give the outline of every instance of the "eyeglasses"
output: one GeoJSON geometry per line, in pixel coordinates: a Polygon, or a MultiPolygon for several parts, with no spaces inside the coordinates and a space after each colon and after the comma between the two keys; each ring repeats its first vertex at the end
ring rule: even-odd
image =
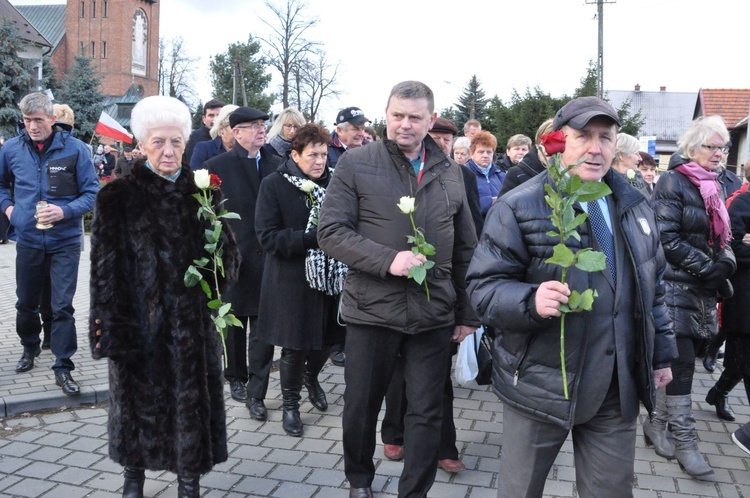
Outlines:
{"type": "Polygon", "coordinates": [[[709,150],[710,153],[713,154],[718,150],[719,150],[724,154],[728,153],[730,147],[726,146],[721,146],[702,144],[701,146],[709,150]]]}
{"type": "Polygon", "coordinates": [[[244,129],[259,130],[264,128],[264,125],[261,123],[251,123],[249,124],[244,126],[238,125],[233,128],[235,129],[244,129]]]}
{"type": "Polygon", "coordinates": [[[299,129],[299,126],[294,124],[284,124],[283,127],[287,129],[292,129],[296,130],[299,129]]]}

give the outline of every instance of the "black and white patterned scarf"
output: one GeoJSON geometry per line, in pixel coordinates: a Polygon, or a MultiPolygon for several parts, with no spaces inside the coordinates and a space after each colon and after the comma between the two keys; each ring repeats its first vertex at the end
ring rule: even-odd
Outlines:
{"type": "MultiPolygon", "coordinates": [[[[330,257],[318,248],[307,250],[307,255],[305,261],[305,276],[311,288],[325,293],[332,296],[339,295],[342,291],[348,269],[346,265],[330,257]]],[[[305,231],[308,232],[317,227],[319,210],[325,197],[326,189],[309,180],[283,173],[282,174],[289,182],[308,196],[308,202],[311,208],[310,213],[305,231]]],[[[328,174],[332,173],[328,169],[328,174]]]]}

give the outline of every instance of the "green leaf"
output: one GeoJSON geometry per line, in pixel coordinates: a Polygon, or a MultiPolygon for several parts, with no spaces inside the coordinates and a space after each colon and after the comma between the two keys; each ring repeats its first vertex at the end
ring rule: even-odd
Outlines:
{"type": "Polygon", "coordinates": [[[412,252],[414,256],[418,256],[419,254],[419,248],[417,246],[413,246],[411,249],[412,252]]]}
{"type": "Polygon", "coordinates": [[[422,248],[422,253],[426,256],[431,256],[436,254],[436,251],[434,246],[430,244],[425,242],[422,248]]]}
{"type": "Polygon", "coordinates": [[[241,321],[235,317],[236,316],[230,313],[229,313],[224,316],[225,321],[231,326],[240,327],[244,326],[243,325],[241,321]]]}
{"type": "Polygon", "coordinates": [[[225,315],[230,311],[231,307],[231,303],[225,303],[219,308],[218,312],[218,316],[220,316],[221,317],[225,315]]]}
{"type": "Polygon", "coordinates": [[[575,262],[575,255],[568,247],[561,243],[555,245],[554,248],[553,256],[547,259],[545,263],[552,264],[556,264],[565,268],[571,267],[575,262]]]}
{"type": "Polygon", "coordinates": [[[429,260],[425,262],[422,265],[427,271],[435,266],[435,262],[429,260]]]}
{"type": "Polygon", "coordinates": [[[413,236],[411,235],[407,235],[407,241],[409,244],[413,244],[417,243],[417,239],[413,236]]]}
{"type": "Polygon", "coordinates": [[[559,307],[559,309],[563,314],[570,313],[572,310],[565,304],[561,304],[559,307]]]}
{"type": "Polygon", "coordinates": [[[232,212],[225,212],[218,216],[219,218],[228,219],[233,219],[240,220],[241,218],[239,214],[232,212]]]}
{"type": "Polygon", "coordinates": [[[222,231],[222,227],[223,227],[222,223],[217,221],[215,225],[214,226],[213,234],[213,238],[212,242],[217,242],[220,240],[220,236],[222,231]]]}
{"type": "Polygon", "coordinates": [[[204,249],[210,254],[214,254],[215,250],[216,252],[217,245],[215,242],[213,243],[208,243],[204,245],[204,249]]]}
{"type": "Polygon", "coordinates": [[[217,328],[221,329],[225,329],[227,326],[226,320],[222,317],[216,317],[214,321],[215,324],[217,328]]]}
{"type": "MultiPolygon", "coordinates": [[[[564,231],[573,231],[579,226],[584,223],[588,216],[588,213],[581,213],[571,220],[567,221],[564,227],[564,231]]],[[[571,214],[573,214],[572,211],[571,209],[571,214]]]]}
{"type": "Polygon", "coordinates": [[[593,302],[598,295],[595,289],[586,289],[581,295],[581,304],[580,306],[582,310],[587,311],[592,310],[593,302]]]}
{"type": "Polygon", "coordinates": [[[611,190],[607,184],[603,182],[593,181],[586,181],[579,187],[576,193],[580,202],[591,202],[605,196],[610,194],[611,190]]]}
{"type": "Polygon", "coordinates": [[[426,277],[426,270],[423,265],[412,266],[409,272],[409,277],[415,280],[418,284],[422,284],[426,277]]]}
{"type": "Polygon", "coordinates": [[[216,299],[215,300],[209,301],[207,305],[209,309],[218,309],[222,304],[222,302],[220,300],[216,299]]]}
{"type": "Polygon", "coordinates": [[[193,261],[194,264],[199,267],[205,267],[209,260],[207,257],[203,257],[201,258],[193,261]]]}
{"type": "Polygon", "coordinates": [[[210,287],[208,283],[204,278],[200,282],[202,289],[206,295],[209,300],[212,298],[212,292],[210,287]]]}
{"type": "Polygon", "coordinates": [[[576,194],[581,185],[582,182],[579,176],[575,175],[571,175],[568,179],[564,191],[569,195],[576,194]]]}
{"type": "Polygon", "coordinates": [[[589,248],[585,248],[578,251],[576,255],[577,261],[574,265],[581,270],[588,272],[595,272],[604,270],[606,267],[606,257],[603,252],[595,251],[589,248]]]}
{"type": "Polygon", "coordinates": [[[573,290],[568,298],[568,306],[573,312],[577,311],[580,307],[581,303],[581,295],[577,290],[573,290]]]}
{"type": "Polygon", "coordinates": [[[186,271],[184,277],[184,283],[186,287],[191,288],[198,284],[203,278],[203,277],[193,265],[190,265],[186,271]]]}

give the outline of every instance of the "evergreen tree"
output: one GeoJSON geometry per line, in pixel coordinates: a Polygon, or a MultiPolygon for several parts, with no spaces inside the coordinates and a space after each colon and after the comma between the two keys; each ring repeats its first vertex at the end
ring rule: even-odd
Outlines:
{"type": "Polygon", "coordinates": [[[532,90],[527,87],[524,95],[520,94],[514,89],[509,105],[505,105],[496,97],[490,101],[488,108],[488,119],[485,128],[494,133],[498,141],[498,149],[502,150],[510,137],[516,134],[524,134],[533,140],[539,126],[547,119],[553,117],[555,113],[569,98],[554,98],[549,94],[544,92],[537,86],[532,90]]]}
{"type": "Polygon", "coordinates": [[[22,97],[28,92],[31,81],[31,72],[27,64],[17,55],[22,48],[22,44],[17,30],[10,20],[3,17],[0,21],[0,131],[6,138],[15,136],[17,127],[22,118],[18,105],[22,97]]]}
{"type": "Polygon", "coordinates": [[[42,78],[40,82],[40,86],[43,91],[48,89],[53,92],[53,96],[57,99],[57,92],[62,86],[57,72],[55,68],[52,64],[51,58],[47,57],[43,57],[42,64],[42,78]]]}
{"type": "Polygon", "coordinates": [[[239,64],[243,79],[237,78],[235,104],[244,105],[263,111],[268,112],[276,96],[263,94],[271,79],[271,75],[266,73],[266,61],[263,57],[258,55],[260,51],[260,44],[249,34],[247,43],[231,43],[226,52],[211,57],[209,64],[214,98],[225,103],[232,103],[233,89],[233,77],[235,73],[235,65],[239,64]],[[247,97],[247,104],[243,104],[243,80],[244,82],[244,93],[247,97]]]}
{"type": "Polygon", "coordinates": [[[474,74],[469,81],[461,96],[460,96],[456,105],[456,111],[455,116],[456,120],[455,124],[461,129],[466,121],[472,119],[476,119],[481,122],[486,119],[487,113],[486,109],[487,103],[485,96],[485,92],[481,89],[479,80],[474,74]]]}
{"type": "Polygon", "coordinates": [[[192,128],[197,129],[202,126],[203,108],[204,104],[199,99],[195,108],[192,112],[192,128]]]}
{"type": "Polygon", "coordinates": [[[94,134],[94,129],[99,119],[103,106],[104,96],[100,90],[101,77],[97,74],[91,64],[90,59],[84,56],[77,55],[73,66],[63,80],[62,89],[58,91],[55,99],[56,103],[66,104],[70,106],[75,114],[75,126],[73,134],[82,141],[89,142],[94,134]]]}

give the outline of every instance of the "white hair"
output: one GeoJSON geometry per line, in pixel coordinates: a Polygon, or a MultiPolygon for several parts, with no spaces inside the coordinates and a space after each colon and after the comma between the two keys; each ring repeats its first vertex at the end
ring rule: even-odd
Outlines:
{"type": "Polygon", "coordinates": [[[139,142],[146,139],[151,129],[162,126],[173,126],[179,128],[182,132],[184,141],[189,137],[192,126],[190,111],[186,105],[176,98],[164,96],[151,96],[143,99],[136,104],[131,113],[131,129],[135,137],[139,142]]]}

